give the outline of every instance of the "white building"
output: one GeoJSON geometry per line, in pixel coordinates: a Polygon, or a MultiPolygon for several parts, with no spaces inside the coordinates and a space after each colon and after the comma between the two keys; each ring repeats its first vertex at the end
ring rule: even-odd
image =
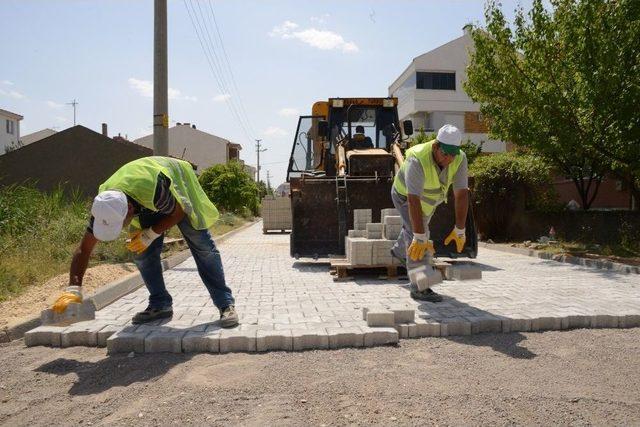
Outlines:
{"type": "Polygon", "coordinates": [[[476,144],[484,140],[483,152],[499,152],[507,150],[505,142],[488,139],[486,127],[479,112],[479,105],[473,102],[464,90],[463,83],[466,79],[466,69],[469,59],[468,51],[473,48],[473,40],[466,30],[462,36],[415,58],[398,78],[389,87],[389,96],[398,97],[398,111],[400,120],[412,120],[415,130],[423,129],[427,133],[436,131],[444,124],[453,124],[463,132],[463,141],[470,140],[476,144]]]}
{"type": "Polygon", "coordinates": [[[0,155],[5,154],[6,151],[20,147],[20,121],[24,117],[6,110],[0,109],[0,155]]]}
{"type": "Polygon", "coordinates": [[[40,140],[48,137],[58,132],[57,131],[49,128],[47,128],[25,135],[20,138],[21,145],[24,146],[40,140]]]}
{"type": "MultiPolygon", "coordinates": [[[[233,143],[223,138],[196,129],[196,126],[189,123],[178,123],[177,125],[169,129],[169,155],[174,157],[184,159],[198,166],[198,174],[211,166],[217,164],[224,164],[232,160],[236,160],[241,162],[239,153],[242,148],[240,144],[233,143]]],[[[148,148],[153,149],[153,134],[135,140],[134,142],[148,148]]]]}

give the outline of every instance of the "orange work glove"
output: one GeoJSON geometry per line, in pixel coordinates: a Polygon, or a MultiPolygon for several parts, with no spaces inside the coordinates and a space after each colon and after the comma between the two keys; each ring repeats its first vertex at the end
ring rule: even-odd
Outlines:
{"type": "Polygon", "coordinates": [[[65,311],[67,307],[70,303],[82,303],[82,295],[81,290],[79,286],[70,286],[66,288],[64,293],[60,295],[57,300],[53,303],[52,310],[56,313],[61,313],[65,311]]]}
{"type": "Polygon", "coordinates": [[[450,234],[446,238],[444,242],[445,246],[450,244],[452,240],[455,240],[456,248],[458,253],[462,252],[466,241],[466,229],[459,229],[456,225],[450,234]]]}
{"type": "Polygon", "coordinates": [[[412,261],[419,261],[423,259],[426,251],[430,252],[433,256],[434,251],[433,242],[427,239],[425,233],[414,233],[412,242],[407,251],[407,254],[412,261]]]}
{"type": "Polygon", "coordinates": [[[131,236],[131,240],[126,246],[129,250],[138,254],[139,254],[145,251],[155,239],[161,236],[161,234],[155,233],[151,228],[147,228],[132,235],[131,236]]]}

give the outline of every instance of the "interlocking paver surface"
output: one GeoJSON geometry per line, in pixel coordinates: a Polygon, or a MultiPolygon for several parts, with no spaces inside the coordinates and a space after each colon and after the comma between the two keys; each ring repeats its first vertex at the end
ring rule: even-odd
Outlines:
{"type": "Polygon", "coordinates": [[[389,335],[389,328],[382,328],[381,339],[363,339],[375,329],[367,326],[362,309],[368,307],[384,307],[394,310],[415,310],[414,320],[407,318],[395,326],[400,338],[448,335],[467,335],[473,333],[523,331],[588,327],[640,327],[640,276],[599,270],[481,248],[475,263],[482,268],[482,280],[446,281],[433,288],[446,297],[442,303],[423,303],[410,299],[407,280],[381,280],[376,277],[356,277],[354,281],[334,282],[327,263],[291,259],[289,255],[289,234],[262,234],[262,224],[256,224],[226,240],[220,247],[227,280],[234,293],[241,324],[230,330],[220,330],[218,323],[219,314],[200,279],[192,258],[165,273],[166,286],[174,299],[174,315],[171,320],[138,326],[129,324],[133,315],[146,307],[148,294],[144,286],[96,313],[96,320],[58,328],[48,326],[41,333],[37,327],[27,345],[107,345],[109,352],[138,351],[178,351],[182,339],[182,351],[253,351],[271,349],[300,349],[371,345],[394,342],[398,339],[389,335]],[[60,340],[67,332],[74,336],[60,340]]]}

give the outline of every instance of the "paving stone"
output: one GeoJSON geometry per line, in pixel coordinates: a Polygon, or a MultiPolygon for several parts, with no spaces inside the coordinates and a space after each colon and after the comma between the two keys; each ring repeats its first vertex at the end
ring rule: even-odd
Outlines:
{"type": "Polygon", "coordinates": [[[479,266],[471,264],[461,263],[451,265],[450,270],[450,276],[452,280],[482,280],[482,271],[479,266]]]}
{"type": "Polygon", "coordinates": [[[415,319],[415,310],[411,307],[394,305],[389,307],[389,311],[391,311],[394,315],[394,320],[396,324],[403,323],[413,323],[415,319]]]}
{"type": "Polygon", "coordinates": [[[502,328],[503,332],[526,332],[531,331],[532,323],[532,319],[526,318],[513,318],[509,319],[502,319],[502,328]]]}
{"type": "Polygon", "coordinates": [[[361,327],[364,334],[364,346],[368,347],[393,344],[397,344],[399,340],[399,336],[398,332],[395,328],[391,327],[370,328],[366,327],[361,327]]]}
{"type": "Polygon", "coordinates": [[[367,326],[372,327],[393,327],[395,323],[395,319],[394,312],[386,310],[387,311],[370,311],[366,314],[366,318],[367,326]]]}
{"type": "Polygon", "coordinates": [[[182,353],[182,339],[186,332],[183,330],[172,330],[170,331],[155,331],[146,336],[144,342],[144,349],[146,353],[158,353],[162,352],[177,353],[182,353]]]}
{"type": "Polygon", "coordinates": [[[136,352],[137,353],[144,353],[145,345],[145,338],[150,332],[135,332],[136,326],[132,327],[126,327],[112,335],[106,340],[108,354],[136,352]]]}
{"type": "Polygon", "coordinates": [[[529,330],[532,331],[557,330],[563,329],[562,326],[562,319],[553,317],[542,317],[538,318],[531,319],[531,325],[529,330]]]}
{"type": "Polygon", "coordinates": [[[220,353],[239,352],[256,352],[256,331],[243,331],[231,329],[223,329],[220,333],[219,345],[220,347],[220,353]]]}
{"type": "Polygon", "coordinates": [[[299,351],[313,349],[329,349],[329,337],[325,329],[293,329],[292,331],[293,351],[299,351]]]}
{"type": "Polygon", "coordinates": [[[464,316],[471,324],[471,333],[473,334],[491,332],[502,332],[502,323],[500,318],[486,314],[488,315],[476,316],[464,316]]]}
{"type": "Polygon", "coordinates": [[[347,347],[364,347],[364,334],[360,327],[350,327],[348,328],[327,328],[327,332],[329,339],[329,348],[333,349],[347,347]]]}
{"type": "Polygon", "coordinates": [[[591,328],[618,328],[618,316],[608,315],[595,315],[591,316],[590,323],[591,328]]]}
{"type": "Polygon", "coordinates": [[[185,353],[220,353],[220,329],[212,329],[214,330],[202,331],[189,331],[182,337],[182,351],[185,353]]]}
{"type": "Polygon", "coordinates": [[[116,325],[106,325],[97,332],[97,347],[106,347],[107,343],[107,339],[121,329],[122,329],[122,326],[116,325]]]}
{"type": "Polygon", "coordinates": [[[258,330],[256,337],[256,350],[260,352],[267,351],[293,351],[293,340],[291,330],[273,331],[268,331],[258,330]]]}
{"type": "Polygon", "coordinates": [[[409,270],[408,273],[411,283],[416,285],[419,291],[423,291],[433,286],[442,282],[442,275],[439,270],[434,269],[431,265],[424,265],[409,270]]]}
{"type": "Polygon", "coordinates": [[[396,324],[395,328],[401,338],[405,339],[408,338],[413,338],[417,337],[417,325],[414,323],[405,323],[401,324],[396,324]]]}
{"type": "Polygon", "coordinates": [[[566,317],[568,324],[567,328],[571,329],[582,328],[588,328],[590,325],[590,317],[585,315],[570,315],[566,317]]]}
{"type": "Polygon", "coordinates": [[[98,339],[97,335],[99,327],[91,322],[80,322],[66,328],[63,333],[61,333],[61,347],[83,346],[96,347],[98,344],[98,339]]]}
{"type": "Polygon", "coordinates": [[[24,337],[25,341],[25,345],[29,347],[34,346],[44,346],[61,347],[61,333],[67,327],[47,326],[40,326],[25,333],[24,337]]]}
{"type": "Polygon", "coordinates": [[[441,334],[440,330],[441,326],[439,322],[431,321],[426,321],[422,319],[416,319],[415,323],[416,325],[416,337],[439,337],[441,334]]]}
{"type": "Polygon", "coordinates": [[[640,326],[640,315],[621,315],[623,316],[619,316],[619,322],[618,326],[621,328],[627,328],[636,327],[640,326]]]}
{"type": "Polygon", "coordinates": [[[441,336],[462,336],[471,334],[471,322],[463,318],[454,317],[452,318],[446,318],[441,321],[441,336]]]}

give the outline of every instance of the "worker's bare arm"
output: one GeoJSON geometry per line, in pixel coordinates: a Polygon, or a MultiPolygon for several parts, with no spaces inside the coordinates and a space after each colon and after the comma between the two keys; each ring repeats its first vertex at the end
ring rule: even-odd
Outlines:
{"type": "Polygon", "coordinates": [[[421,234],[425,233],[424,225],[423,220],[423,214],[420,200],[420,196],[409,194],[408,196],[409,210],[409,214],[411,222],[412,228],[412,232],[415,233],[421,234]]]}
{"type": "Polygon", "coordinates": [[[84,235],[79,246],[74,253],[70,269],[70,275],[69,286],[81,286],[84,275],[86,271],[91,254],[95,246],[98,241],[93,234],[87,231],[84,235]]]}
{"type": "Polygon", "coordinates": [[[185,213],[180,204],[176,202],[174,210],[171,214],[163,218],[151,227],[154,232],[158,234],[161,234],[167,230],[181,221],[185,217],[185,213]]]}
{"type": "Polygon", "coordinates": [[[466,187],[462,189],[454,190],[455,208],[455,212],[456,226],[460,229],[464,229],[466,224],[466,220],[468,211],[469,197],[469,191],[466,187]]]}

